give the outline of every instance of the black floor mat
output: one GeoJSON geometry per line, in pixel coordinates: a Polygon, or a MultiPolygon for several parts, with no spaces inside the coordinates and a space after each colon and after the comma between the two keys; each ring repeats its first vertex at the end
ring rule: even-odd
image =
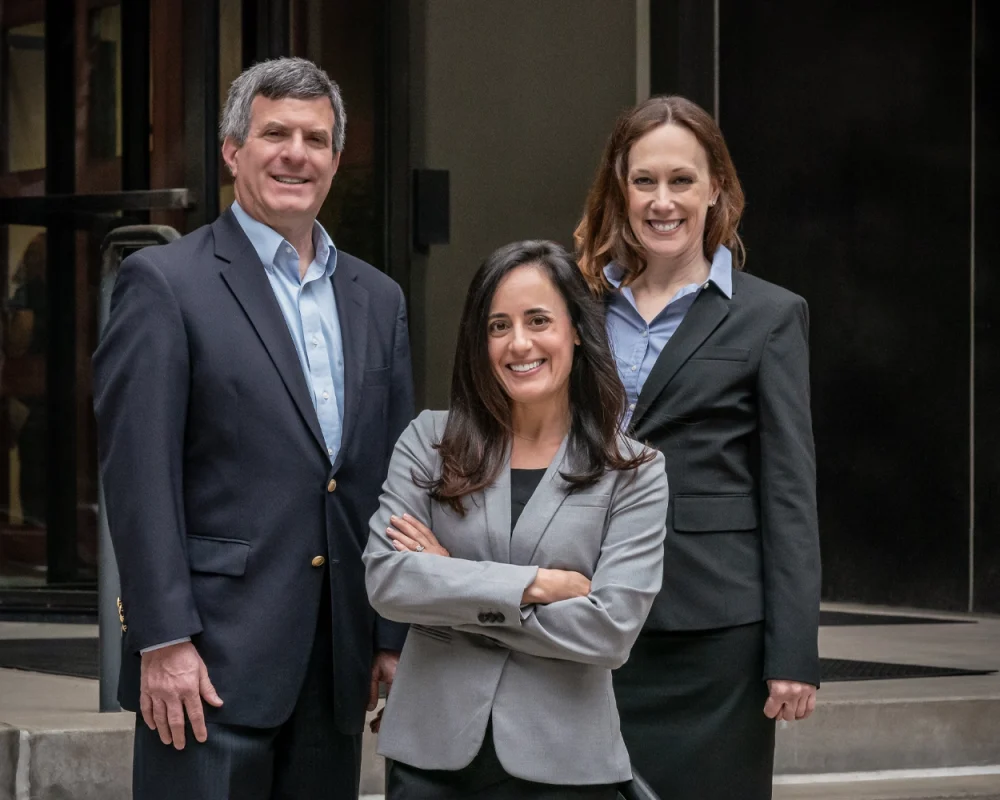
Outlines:
{"type": "MultiPolygon", "coordinates": [[[[99,677],[99,652],[97,638],[69,638],[59,639],[0,640],[0,667],[95,679],[99,677]]],[[[822,682],[876,680],[992,674],[992,670],[971,670],[952,668],[837,659],[821,659],[822,682]]]]}
{"type": "Polygon", "coordinates": [[[948,677],[992,674],[997,670],[970,670],[966,669],[852,660],[822,658],[821,663],[821,682],[862,681],[938,677],[948,677]]]}
{"type": "Polygon", "coordinates": [[[820,610],[820,626],[840,626],[857,625],[861,626],[876,625],[940,624],[973,624],[977,621],[973,619],[948,619],[924,617],[882,614],[861,613],[829,610],[820,610]]]}
{"type": "Polygon", "coordinates": [[[94,679],[99,678],[99,655],[98,640],[94,638],[59,638],[57,639],[38,639],[0,640],[0,667],[94,679]]]}

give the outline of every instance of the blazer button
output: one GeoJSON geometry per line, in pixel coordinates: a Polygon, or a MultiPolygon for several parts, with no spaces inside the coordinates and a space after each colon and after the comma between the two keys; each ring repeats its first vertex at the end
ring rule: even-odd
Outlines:
{"type": "Polygon", "coordinates": [[[478,621],[484,624],[491,621],[490,619],[490,615],[485,612],[480,612],[478,615],[478,621]]]}
{"type": "Polygon", "coordinates": [[[332,493],[336,490],[337,484],[336,479],[330,479],[327,485],[327,489],[328,493],[332,493]]]}
{"type": "Polygon", "coordinates": [[[319,555],[314,557],[311,561],[311,565],[314,567],[322,567],[326,562],[325,556],[319,555]]]}

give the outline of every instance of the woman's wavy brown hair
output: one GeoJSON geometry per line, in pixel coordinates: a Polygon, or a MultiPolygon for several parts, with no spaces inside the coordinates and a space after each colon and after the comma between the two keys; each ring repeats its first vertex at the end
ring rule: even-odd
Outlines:
{"type": "Polygon", "coordinates": [[[719,245],[726,245],[733,253],[733,267],[742,268],[746,252],[737,231],[744,207],[744,194],[722,133],[712,116],[695,103],[680,96],[653,96],[619,117],[605,147],[597,174],[588,194],[583,217],[574,234],[579,266],[591,290],[599,296],[611,289],[602,271],[608,263],[615,261],[624,271],[623,285],[631,284],[646,268],[644,251],[629,223],[627,184],[629,154],[635,142],[651,131],[663,125],[672,124],[686,128],[695,136],[706,152],[710,174],[720,191],[716,205],[708,208],[704,239],[705,256],[711,261],[719,245]]]}
{"type": "Polygon", "coordinates": [[[511,401],[494,372],[488,350],[489,316],[493,298],[503,278],[522,265],[536,267],[548,277],[563,298],[580,342],[575,349],[569,380],[569,401],[571,416],[569,447],[577,473],[561,473],[574,490],[591,485],[609,470],[632,470],[653,458],[653,452],[632,452],[618,435],[627,400],[606,335],[602,304],[590,292],[570,254],[558,244],[547,241],[521,241],[499,248],[480,266],[469,287],[459,327],[447,423],[441,441],[435,445],[442,458],[441,475],[435,480],[414,479],[436,499],[464,515],[463,498],[493,484],[504,467],[512,438],[511,401]]]}

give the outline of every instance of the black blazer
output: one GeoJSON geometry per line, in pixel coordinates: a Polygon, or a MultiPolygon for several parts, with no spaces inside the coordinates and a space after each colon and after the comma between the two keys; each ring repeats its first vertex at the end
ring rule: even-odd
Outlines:
{"type": "Polygon", "coordinates": [[[646,630],[700,630],[765,621],[765,679],[787,679],[819,684],[817,641],[820,586],[820,564],[815,485],[815,461],[810,408],[808,352],[808,307],[802,298],[760,279],[734,270],[732,299],[727,298],[712,282],[703,290],[660,355],[640,393],[631,424],[631,435],[663,452],[671,485],[663,587],[647,621],[646,630]]]}
{"type": "Polygon", "coordinates": [[[113,293],[109,322],[93,362],[101,470],[111,535],[120,572],[125,625],[119,699],[125,709],[138,709],[140,649],[191,635],[225,704],[218,710],[205,706],[209,722],[270,728],[289,718],[309,661],[322,591],[331,592],[336,723],[344,733],[362,731],[374,649],[401,649],[406,628],[377,619],[367,600],[361,556],[395,441],[412,417],[412,378],[404,300],[399,286],[373,267],[341,251],[332,277],[344,346],[345,390],[343,444],[332,466],[295,348],[259,257],[230,210],[214,222],[166,246],[145,248],[125,260],[113,293]],[[316,556],[324,556],[326,566],[312,566],[316,556]]]}

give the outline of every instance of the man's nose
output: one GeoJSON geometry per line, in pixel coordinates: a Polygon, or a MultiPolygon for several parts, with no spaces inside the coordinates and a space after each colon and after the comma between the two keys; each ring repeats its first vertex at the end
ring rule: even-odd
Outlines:
{"type": "Polygon", "coordinates": [[[295,133],[287,139],[281,155],[286,159],[292,161],[300,161],[304,159],[305,155],[305,146],[303,136],[299,133],[295,133]]]}

